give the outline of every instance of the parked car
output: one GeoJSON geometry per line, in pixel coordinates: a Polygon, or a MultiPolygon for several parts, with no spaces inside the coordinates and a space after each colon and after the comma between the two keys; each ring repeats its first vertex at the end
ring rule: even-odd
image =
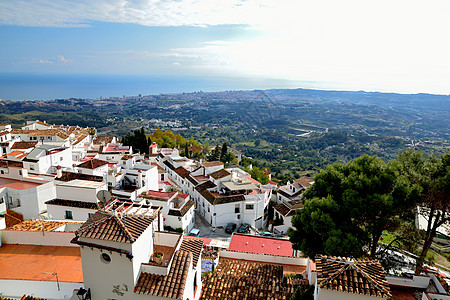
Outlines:
{"type": "Polygon", "coordinates": [[[274,234],[270,232],[261,232],[263,233],[259,233],[258,235],[264,237],[274,237],[274,234]]]}
{"type": "Polygon", "coordinates": [[[237,226],[235,223],[228,223],[225,230],[226,233],[231,233],[229,234],[233,233],[237,226]]]}
{"type": "Polygon", "coordinates": [[[200,230],[195,228],[193,228],[188,235],[191,236],[199,237],[200,235],[200,230]]]}
{"type": "Polygon", "coordinates": [[[245,223],[243,224],[239,227],[239,228],[237,232],[240,233],[249,233],[250,231],[250,225],[245,223]]]}

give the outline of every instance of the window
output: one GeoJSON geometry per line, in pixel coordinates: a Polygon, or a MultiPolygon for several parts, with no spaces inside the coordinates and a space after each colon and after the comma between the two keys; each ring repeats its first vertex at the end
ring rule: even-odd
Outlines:
{"type": "Polygon", "coordinates": [[[0,170],[0,174],[4,174],[4,171],[2,170],[0,170]]]}
{"type": "Polygon", "coordinates": [[[235,213],[240,213],[240,206],[241,205],[237,204],[235,206],[235,213]]]}
{"type": "Polygon", "coordinates": [[[63,159],[62,155],[60,158],[60,161],[64,160],[63,159]]]}
{"type": "Polygon", "coordinates": [[[19,170],[19,175],[22,175],[22,170],[19,170]]]}
{"type": "Polygon", "coordinates": [[[246,210],[253,210],[254,206],[253,204],[246,204],[246,210]]]}
{"type": "Polygon", "coordinates": [[[30,170],[35,170],[33,165],[32,167],[30,164],[30,170]]]}
{"type": "Polygon", "coordinates": [[[88,218],[90,218],[95,214],[92,213],[88,213],[88,218]]]}
{"type": "Polygon", "coordinates": [[[67,211],[66,209],[65,214],[65,219],[73,219],[73,216],[72,211],[67,211]]]}
{"type": "Polygon", "coordinates": [[[4,197],[3,197],[1,198],[0,199],[0,204],[4,203],[4,197]]]}
{"type": "Polygon", "coordinates": [[[17,206],[20,207],[21,205],[20,199],[17,199],[17,206]]]}
{"type": "Polygon", "coordinates": [[[100,259],[103,263],[108,264],[111,262],[111,258],[110,255],[109,255],[106,253],[102,253],[100,257],[100,259]]]}
{"type": "Polygon", "coordinates": [[[241,217],[241,215],[239,213],[237,216],[238,221],[241,217]]]}

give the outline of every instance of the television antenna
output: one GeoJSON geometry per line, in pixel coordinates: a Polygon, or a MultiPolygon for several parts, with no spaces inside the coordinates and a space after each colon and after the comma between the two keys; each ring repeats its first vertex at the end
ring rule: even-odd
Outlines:
{"type": "Polygon", "coordinates": [[[104,206],[102,207],[106,207],[106,203],[111,200],[111,196],[112,197],[110,192],[106,190],[101,190],[97,192],[96,196],[99,201],[103,202],[104,206]]]}
{"type": "Polygon", "coordinates": [[[57,272],[47,272],[43,271],[42,273],[49,274],[56,277],[57,287],[58,291],[60,291],[60,288],[58,276],[57,272]]]}

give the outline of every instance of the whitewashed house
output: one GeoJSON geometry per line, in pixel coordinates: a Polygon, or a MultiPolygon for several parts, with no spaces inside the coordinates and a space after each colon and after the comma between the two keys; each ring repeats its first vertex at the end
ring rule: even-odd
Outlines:
{"type": "Polygon", "coordinates": [[[100,208],[98,204],[97,193],[102,190],[107,190],[107,186],[106,182],[99,182],[76,179],[71,181],[57,183],[56,188],[56,199],[53,199],[46,202],[47,208],[47,214],[50,219],[61,220],[65,220],[86,221],[91,216],[100,208]]]}
{"type": "MultiPolygon", "coordinates": [[[[143,299],[199,299],[202,285],[200,277],[200,255],[203,243],[201,239],[184,238],[179,234],[157,231],[162,228],[162,218],[159,209],[144,205],[123,203],[119,206],[98,212],[87,221],[81,228],[76,231],[76,237],[72,242],[80,246],[81,252],[84,286],[82,293],[89,293],[92,299],[143,299]]],[[[80,293],[80,290],[74,292],[80,293]]]]}
{"type": "Polygon", "coordinates": [[[197,201],[197,209],[213,227],[224,226],[229,222],[238,223],[246,223],[253,227],[262,228],[264,220],[264,212],[271,196],[271,191],[263,190],[249,178],[238,178],[230,172],[226,170],[221,169],[217,171],[209,174],[210,180],[196,186],[193,198],[197,201]]]}
{"type": "Polygon", "coordinates": [[[23,219],[32,219],[37,217],[46,210],[45,202],[56,198],[56,190],[53,182],[44,180],[41,177],[29,175],[27,169],[23,168],[20,162],[16,162],[0,161],[0,211],[11,210],[23,216],[23,219]]]}
{"type": "Polygon", "coordinates": [[[177,192],[148,191],[143,193],[138,197],[137,201],[142,201],[139,203],[147,203],[150,205],[161,207],[161,211],[164,219],[164,225],[169,226],[174,229],[181,228],[187,234],[194,226],[195,217],[194,202],[190,197],[190,195],[177,192]]]}

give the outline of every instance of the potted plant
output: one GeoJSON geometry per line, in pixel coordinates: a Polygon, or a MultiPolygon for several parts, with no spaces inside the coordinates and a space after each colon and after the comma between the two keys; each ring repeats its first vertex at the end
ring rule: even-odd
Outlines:
{"type": "Polygon", "coordinates": [[[163,260],[164,254],[161,252],[154,252],[152,255],[152,260],[158,264],[161,264],[163,260]]]}

